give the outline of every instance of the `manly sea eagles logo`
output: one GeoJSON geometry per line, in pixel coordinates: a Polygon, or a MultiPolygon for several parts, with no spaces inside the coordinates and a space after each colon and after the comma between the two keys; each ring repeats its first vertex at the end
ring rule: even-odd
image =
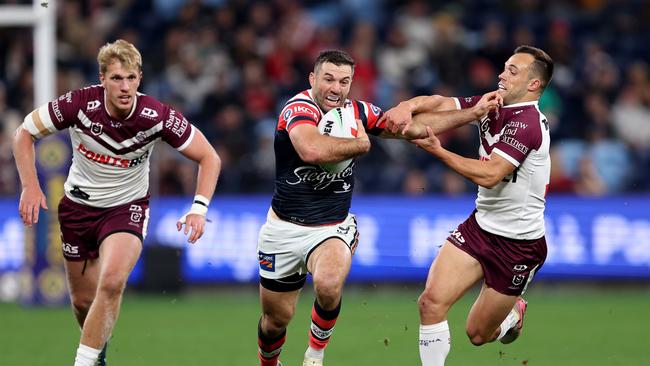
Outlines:
{"type": "Polygon", "coordinates": [[[91,125],[90,130],[93,134],[97,136],[101,134],[102,132],[102,128],[103,128],[102,124],[93,122],[91,125]]]}
{"type": "Polygon", "coordinates": [[[137,133],[135,137],[137,141],[142,142],[146,139],[147,136],[146,135],[143,131],[141,131],[137,133]]]}

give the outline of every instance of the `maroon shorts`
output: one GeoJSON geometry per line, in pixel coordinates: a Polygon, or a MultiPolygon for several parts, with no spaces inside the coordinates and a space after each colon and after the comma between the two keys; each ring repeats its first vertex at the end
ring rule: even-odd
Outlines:
{"type": "Polygon", "coordinates": [[[99,254],[99,247],[104,239],[111,234],[119,232],[127,232],[139,237],[142,242],[148,221],[149,195],[120,206],[104,208],[93,207],[76,203],[64,196],[61,200],[58,207],[58,215],[62,239],[62,249],[65,260],[78,261],[97,258],[99,254]]]}
{"type": "Polygon", "coordinates": [[[545,237],[533,240],[523,240],[511,239],[489,233],[480,227],[475,218],[474,211],[467,220],[458,226],[447,239],[453,244],[473,257],[481,264],[484,274],[485,284],[500,293],[514,296],[521,295],[525,290],[527,285],[532,279],[534,275],[542,266],[546,258],[547,252],[545,237]]]}

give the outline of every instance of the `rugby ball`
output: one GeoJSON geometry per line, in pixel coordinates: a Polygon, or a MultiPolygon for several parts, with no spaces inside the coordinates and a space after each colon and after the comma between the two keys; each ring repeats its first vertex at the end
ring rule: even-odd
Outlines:
{"type": "MultiPolygon", "coordinates": [[[[319,122],[318,125],[319,132],[323,135],[342,138],[355,138],[357,135],[357,125],[352,107],[338,107],[332,109],[323,116],[319,122]]],[[[339,162],[327,163],[319,165],[326,171],[334,173],[339,173],[346,169],[351,163],[353,159],[351,158],[339,162]]]]}

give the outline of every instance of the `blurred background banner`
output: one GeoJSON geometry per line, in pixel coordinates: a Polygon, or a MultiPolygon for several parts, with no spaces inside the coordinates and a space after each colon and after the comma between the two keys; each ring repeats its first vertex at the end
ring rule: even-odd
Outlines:
{"type": "MultiPolygon", "coordinates": [[[[135,44],[143,54],[143,80],[140,91],[182,110],[187,119],[200,128],[223,159],[223,168],[211,212],[214,222],[200,245],[186,246],[174,226],[190,199],[194,193],[196,165],[163,144],[157,148],[151,159],[152,218],[144,261],[135,270],[132,282],[148,283],[145,267],[172,276],[168,266],[175,266],[183,283],[252,283],[257,277],[255,250],[258,229],[264,220],[274,180],[273,140],[279,111],[290,96],[309,87],[308,75],[320,50],[338,48],[348,51],[357,62],[350,97],[369,101],[385,110],[408,98],[423,94],[470,96],[494,90],[504,63],[518,44],[530,44],[546,50],[555,60],[556,72],[539,105],[550,121],[552,170],[547,223],[549,258],[540,276],[566,278],[642,278],[648,280],[648,216],[643,209],[650,197],[650,1],[421,1],[360,0],[331,2],[282,0],[266,1],[184,0],[166,1],[59,1],[55,3],[11,0],[9,4],[38,8],[22,21],[5,8],[1,11],[0,46],[0,197],[7,198],[1,212],[0,290],[11,293],[22,287],[59,296],[57,269],[62,259],[55,211],[69,159],[56,137],[47,137],[39,148],[39,168],[51,213],[35,230],[24,233],[16,215],[20,187],[11,152],[11,139],[22,118],[51,94],[37,91],[54,79],[54,96],[98,82],[97,51],[105,43],[121,37],[135,44]],[[15,273],[26,264],[31,274],[18,281],[15,273]],[[50,281],[37,280],[43,270],[50,281]]],[[[447,234],[471,212],[476,187],[431,156],[403,142],[372,139],[373,149],[356,163],[354,209],[359,216],[362,239],[351,274],[351,281],[413,281],[425,278],[426,269],[447,234]]],[[[475,127],[467,126],[439,136],[447,148],[464,156],[476,157],[478,142],[475,127]]]]}
{"type": "MultiPolygon", "coordinates": [[[[20,298],[25,305],[57,305],[67,303],[68,299],[62,253],[62,243],[57,216],[58,212],[58,204],[64,193],[63,185],[66,179],[71,160],[71,155],[69,139],[66,134],[59,134],[38,142],[35,148],[36,154],[37,170],[41,187],[47,198],[48,211],[41,209],[38,222],[32,229],[28,229],[24,232],[25,242],[24,251],[25,251],[20,280],[23,285],[20,292],[20,298]]],[[[13,207],[7,207],[6,211],[16,213],[17,203],[13,203],[13,207]]],[[[15,226],[11,223],[10,230],[14,230],[15,226]]],[[[15,258],[9,263],[15,264],[15,258]]],[[[15,237],[14,233],[8,234],[15,237]]],[[[16,222],[12,220],[7,222],[16,222]]]]}
{"type": "MultiPolygon", "coordinates": [[[[562,280],[587,279],[650,279],[650,217],[647,213],[650,199],[638,196],[613,197],[593,199],[564,196],[549,197],[546,214],[548,258],[538,277],[562,280]]],[[[186,284],[253,283],[258,282],[258,265],[256,252],[257,234],[265,219],[270,199],[264,196],[235,196],[215,199],[208,216],[211,220],[204,235],[197,244],[190,245],[176,229],[175,222],[190,207],[186,198],[169,198],[152,200],[152,214],[143,256],[130,280],[132,284],[140,285],[147,275],[147,270],[158,269],[149,276],[168,276],[178,264],[178,277],[169,279],[186,284]],[[156,256],[156,261],[148,261],[148,256],[156,256]]],[[[352,266],[350,281],[364,283],[399,282],[417,282],[423,280],[439,246],[454,228],[468,216],[474,205],[473,197],[452,198],[433,196],[416,198],[378,196],[374,197],[356,197],[353,201],[353,211],[357,216],[360,229],[360,241],[352,266]]],[[[42,272],[59,268],[60,260],[53,260],[60,247],[59,240],[56,250],[50,249],[42,253],[41,265],[33,266],[30,256],[20,256],[20,239],[23,235],[22,227],[15,210],[16,201],[6,200],[0,203],[0,226],[2,233],[0,244],[0,277],[18,271],[23,264],[34,269],[35,278],[42,272]]],[[[169,287],[171,283],[159,283],[159,288],[169,287]]]]}

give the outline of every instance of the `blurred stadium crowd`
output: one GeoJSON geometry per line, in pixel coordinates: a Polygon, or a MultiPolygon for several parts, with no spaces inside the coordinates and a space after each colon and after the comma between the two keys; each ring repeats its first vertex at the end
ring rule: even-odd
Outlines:
{"type": "MultiPolygon", "coordinates": [[[[274,173],[273,137],[278,113],[286,99],[309,86],[307,77],[320,50],[338,47],[349,51],[357,63],[350,97],[369,101],[386,110],[398,102],[419,94],[474,95],[495,89],[499,72],[516,45],[528,44],[544,48],[556,61],[556,73],[539,106],[551,121],[553,168],[550,192],[596,195],[650,191],[650,2],[642,0],[520,0],[407,1],[385,0],[349,0],[325,1],[271,0],[264,1],[226,0],[62,0],[57,2],[57,94],[98,82],[96,54],[102,44],[120,37],[131,41],[142,51],[144,79],[140,90],[175,106],[203,131],[221,155],[224,165],[218,193],[271,193],[274,173]]],[[[475,187],[408,143],[374,139],[371,153],[357,161],[357,192],[422,194],[436,192],[456,194],[475,191],[475,187]]],[[[11,155],[11,136],[24,115],[33,109],[33,34],[24,28],[0,28],[0,195],[15,196],[21,192],[11,155]]],[[[154,195],[191,194],[194,167],[171,150],[158,148],[152,162],[154,195]]],[[[445,146],[465,156],[476,156],[477,140],[472,126],[444,135],[445,146]]],[[[7,3],[25,4],[32,1],[11,1],[7,3]]]]}

